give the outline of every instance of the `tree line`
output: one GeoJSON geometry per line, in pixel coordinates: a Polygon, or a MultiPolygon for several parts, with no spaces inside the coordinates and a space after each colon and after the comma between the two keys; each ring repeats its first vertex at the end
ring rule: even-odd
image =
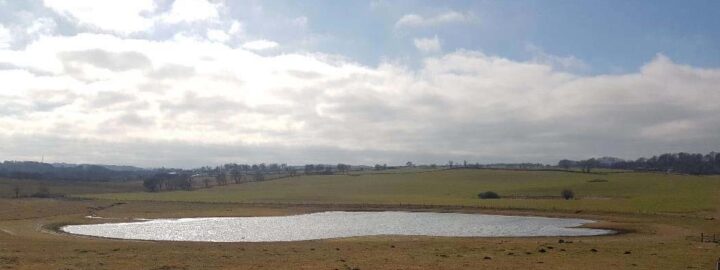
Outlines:
{"type": "Polygon", "coordinates": [[[272,163],[268,164],[263,163],[259,164],[245,164],[229,163],[213,167],[208,166],[187,170],[176,169],[172,170],[162,169],[148,176],[143,179],[143,185],[146,191],[151,192],[155,192],[179,190],[191,190],[196,186],[195,183],[200,187],[209,188],[213,186],[223,186],[227,185],[231,182],[238,184],[245,182],[258,181],[264,181],[268,175],[274,175],[275,178],[297,176],[297,168],[283,164],[272,163]]]}
{"type": "Polygon", "coordinates": [[[711,152],[707,154],[678,152],[680,153],[669,153],[653,156],[649,158],[642,157],[635,160],[625,160],[617,158],[607,157],[575,161],[564,159],[558,162],[558,166],[566,169],[573,168],[579,168],[584,172],[589,172],[594,168],[621,169],[625,170],[646,171],[656,171],[674,173],[679,173],[699,175],[720,174],[720,153],[715,152],[711,152]]]}
{"type": "Polygon", "coordinates": [[[191,174],[184,172],[179,173],[175,172],[161,172],[153,175],[143,180],[143,186],[147,191],[152,192],[166,191],[181,190],[192,190],[192,179],[191,174]]]}
{"type": "Polygon", "coordinates": [[[349,172],[352,168],[352,166],[346,164],[340,163],[336,165],[314,164],[306,164],[304,167],[304,174],[309,175],[329,175],[337,173],[345,173],[349,172]]]}

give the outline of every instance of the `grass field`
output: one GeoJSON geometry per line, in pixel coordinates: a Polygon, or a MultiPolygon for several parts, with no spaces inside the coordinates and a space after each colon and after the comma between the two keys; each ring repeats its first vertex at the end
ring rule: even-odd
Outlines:
{"type": "Polygon", "coordinates": [[[411,204],[454,205],[477,206],[499,209],[515,209],[573,211],[581,210],[587,211],[634,213],[677,213],[714,212],[720,203],[720,176],[669,175],[656,173],[613,173],[587,174],[570,172],[490,170],[464,169],[411,173],[312,176],[307,176],[270,181],[223,186],[187,191],[153,193],[143,192],[81,195],[86,198],[127,200],[205,202],[280,203],[411,204]],[[494,200],[478,200],[477,194],[483,191],[495,191],[505,198],[494,200]],[[559,198],[561,189],[572,189],[578,199],[566,201],[559,198]]]}
{"type": "Polygon", "coordinates": [[[135,192],[142,191],[142,183],[137,181],[131,182],[99,182],[77,181],[53,181],[8,179],[4,178],[0,178],[0,198],[11,198],[15,196],[14,191],[15,186],[20,188],[20,196],[24,197],[29,196],[39,191],[43,188],[47,190],[51,195],[62,196],[77,194],[98,193],[123,192],[135,192]]]}
{"type": "Polygon", "coordinates": [[[484,170],[452,170],[432,172],[399,171],[395,174],[364,174],[357,176],[309,176],[201,189],[189,192],[148,193],[144,192],[109,193],[122,190],[114,187],[108,191],[105,187],[68,190],[66,194],[91,193],[68,199],[0,199],[0,269],[367,269],[583,269],[596,270],[619,269],[712,269],[720,251],[720,244],[699,241],[699,233],[720,235],[720,178],[642,173],[585,174],[565,172],[484,170]],[[465,238],[380,236],[293,242],[259,243],[200,243],[114,240],[83,237],[55,233],[52,229],[62,224],[73,224],[124,221],[134,218],[178,218],[182,217],[287,215],[328,210],[384,210],[456,212],[575,217],[601,221],[591,226],[620,230],[628,233],[608,236],[579,237],[551,237],[509,238],[465,238]],[[476,193],[488,190],[495,191],[507,198],[498,200],[478,200],[476,193]],[[568,201],[557,198],[563,188],[572,188],[580,199],[568,201]],[[87,219],[91,209],[96,215],[109,219],[87,219]],[[447,205],[417,208],[421,204],[447,205]],[[262,202],[282,203],[273,205],[251,204],[262,202]]]}

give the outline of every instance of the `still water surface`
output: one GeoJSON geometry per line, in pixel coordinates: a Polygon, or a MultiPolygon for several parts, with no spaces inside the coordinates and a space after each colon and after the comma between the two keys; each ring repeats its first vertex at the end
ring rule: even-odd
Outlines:
{"type": "Polygon", "coordinates": [[[91,236],[125,239],[179,241],[230,242],[254,242],[295,241],[362,236],[383,235],[442,236],[449,237],[511,237],[534,236],[584,236],[609,234],[614,232],[609,230],[581,228],[572,228],[594,222],[590,220],[520,216],[510,216],[475,214],[412,212],[353,212],[333,211],[299,215],[266,217],[236,217],[160,219],[126,223],[112,223],[88,225],[70,225],[62,228],[66,233],[91,236]]]}

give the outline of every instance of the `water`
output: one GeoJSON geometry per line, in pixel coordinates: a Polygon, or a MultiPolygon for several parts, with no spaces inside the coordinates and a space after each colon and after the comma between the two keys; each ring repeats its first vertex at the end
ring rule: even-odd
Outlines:
{"type": "Polygon", "coordinates": [[[177,219],[158,219],[138,222],[64,226],[61,230],[73,234],[123,239],[181,241],[230,242],[257,242],[294,241],[362,236],[383,235],[442,236],[449,237],[511,237],[534,236],[581,236],[600,235],[614,233],[609,230],[581,228],[572,228],[594,221],[579,219],[551,218],[541,217],[448,213],[408,212],[352,212],[334,211],[290,216],[258,217],[187,218],[177,219]]]}

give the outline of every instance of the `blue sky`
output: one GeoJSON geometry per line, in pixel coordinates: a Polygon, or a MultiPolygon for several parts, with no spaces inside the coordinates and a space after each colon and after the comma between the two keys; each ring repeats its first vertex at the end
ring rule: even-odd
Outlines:
{"type": "Polygon", "coordinates": [[[250,1],[209,0],[40,0],[20,1],[0,0],[0,137],[0,159],[62,162],[191,167],[231,162],[328,163],[373,164],[444,163],[450,160],[477,162],[556,162],[560,159],[611,156],[633,158],[667,152],[707,152],[720,150],[720,21],[718,1],[250,1]]]}
{"type": "MultiPolygon", "coordinates": [[[[617,73],[635,71],[659,52],[680,63],[704,67],[717,67],[720,63],[720,1],[618,1],[378,1],[370,3],[363,1],[328,2],[324,1],[263,1],[264,13],[280,17],[293,17],[304,16],[308,17],[310,32],[330,37],[315,48],[322,51],[350,56],[360,62],[373,65],[385,59],[415,59],[417,53],[412,47],[412,37],[438,35],[445,51],[464,49],[476,50],[517,60],[526,60],[532,57],[526,46],[531,44],[550,54],[561,56],[574,56],[588,64],[592,73],[617,73]],[[450,23],[424,28],[398,29],[393,25],[403,15],[412,13],[430,17],[450,10],[474,16],[476,21],[469,23],[450,23]]],[[[267,32],[268,26],[258,26],[257,32],[279,40],[294,37],[281,29],[267,32]]],[[[232,6],[232,11],[242,17],[245,6],[232,6]]]]}
{"type": "MultiPolygon", "coordinates": [[[[345,56],[363,64],[376,65],[383,61],[398,61],[416,65],[419,53],[413,47],[413,38],[438,36],[443,51],[473,50],[521,61],[531,59],[534,55],[528,47],[535,47],[548,54],[565,57],[575,57],[587,65],[580,72],[599,74],[633,72],[659,53],[668,56],[676,62],[701,67],[717,67],[720,63],[720,2],[709,0],[673,1],[669,0],[647,1],[460,1],[319,1],[288,1],[232,1],[225,3],[222,8],[226,16],[244,22],[247,32],[255,37],[283,42],[285,51],[317,51],[345,56]],[[428,18],[453,11],[473,18],[463,22],[451,22],[422,27],[396,27],[396,22],[406,14],[415,14],[428,18]],[[306,18],[306,28],[288,27],[288,23],[296,18],[306,18]]],[[[0,15],[0,22],[10,25],[29,20],[29,14],[53,17],[53,12],[43,7],[40,1],[6,1],[0,15]]],[[[68,34],[81,33],[70,22],[56,20],[58,31],[68,34]]],[[[175,32],[159,27],[150,36],[158,38],[167,37],[175,32]]],[[[173,0],[157,0],[158,10],[167,10],[173,0]]],[[[188,29],[203,26],[187,24],[188,29]]]]}

